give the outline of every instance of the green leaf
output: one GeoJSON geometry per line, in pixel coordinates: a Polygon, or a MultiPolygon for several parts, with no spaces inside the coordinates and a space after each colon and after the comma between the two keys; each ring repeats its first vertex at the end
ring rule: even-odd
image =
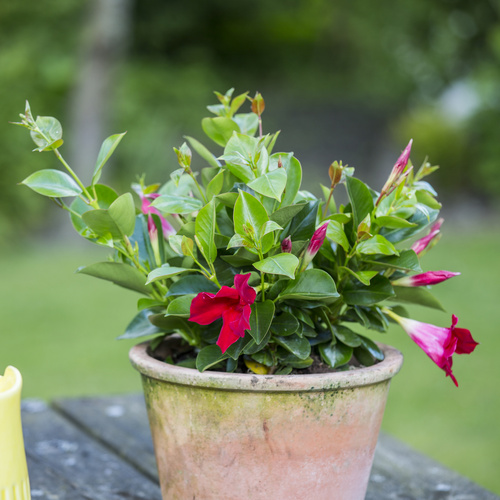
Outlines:
{"type": "Polygon", "coordinates": [[[207,205],[200,210],[196,218],[195,223],[196,242],[207,262],[212,263],[214,262],[217,256],[217,248],[214,241],[216,220],[215,205],[215,200],[212,199],[207,205]]]}
{"type": "Polygon", "coordinates": [[[234,133],[225,147],[224,154],[220,159],[223,159],[226,163],[225,167],[236,177],[246,183],[248,183],[256,177],[253,169],[257,167],[257,160],[262,146],[257,138],[247,136],[242,134],[234,133]]]}
{"type": "Polygon", "coordinates": [[[271,170],[273,161],[277,164],[280,157],[287,174],[287,181],[284,195],[281,202],[281,208],[293,204],[296,196],[300,188],[302,180],[302,168],[300,163],[293,155],[293,153],[276,153],[271,156],[269,170],[271,170]]]}
{"type": "Polygon", "coordinates": [[[341,325],[335,325],[335,335],[338,340],[347,346],[352,347],[359,347],[362,343],[362,338],[354,332],[348,328],[341,325]]]}
{"type": "Polygon", "coordinates": [[[284,228],[292,219],[296,215],[308,204],[302,202],[301,204],[289,205],[278,210],[270,215],[270,220],[274,221],[282,227],[284,228]]]}
{"type": "Polygon", "coordinates": [[[283,227],[282,227],[274,221],[272,220],[268,220],[260,230],[261,237],[269,233],[273,232],[277,230],[283,230],[283,227]]]}
{"type": "Polygon", "coordinates": [[[216,159],[215,155],[210,152],[204,145],[195,139],[186,135],[185,137],[188,141],[192,147],[207,163],[213,167],[220,167],[220,162],[216,159]]]}
{"type": "Polygon", "coordinates": [[[346,271],[357,279],[358,281],[367,286],[369,286],[370,282],[370,281],[374,276],[378,274],[378,271],[355,271],[347,267],[343,266],[339,266],[339,269],[345,270],[346,271]]]}
{"type": "Polygon", "coordinates": [[[349,251],[349,242],[341,224],[338,221],[330,220],[327,228],[326,237],[339,245],[347,252],[349,251]]]}
{"type": "Polygon", "coordinates": [[[363,261],[372,265],[379,266],[385,268],[389,268],[407,271],[423,272],[420,266],[418,257],[414,251],[410,249],[401,251],[400,255],[396,256],[386,257],[375,260],[365,260],[363,261]]]}
{"type": "Polygon", "coordinates": [[[355,348],[354,353],[359,362],[366,366],[370,366],[374,364],[374,359],[380,361],[384,360],[384,355],[382,350],[378,347],[376,343],[369,339],[363,336],[359,336],[362,342],[361,346],[355,348]]]}
{"type": "Polygon", "coordinates": [[[134,233],[135,223],[135,207],[132,195],[131,193],[125,193],[117,198],[110,206],[108,210],[110,216],[122,234],[126,236],[130,236],[134,233]]]}
{"type": "Polygon", "coordinates": [[[271,326],[271,331],[276,334],[280,336],[288,336],[294,334],[299,328],[299,322],[292,314],[287,312],[284,312],[277,316],[273,319],[271,326]]]}
{"type": "Polygon", "coordinates": [[[83,191],[74,180],[67,173],[53,169],[46,169],[35,172],[21,182],[39,194],[50,197],[63,198],[61,197],[77,196],[83,191]]]}
{"type": "Polygon", "coordinates": [[[358,253],[371,255],[375,254],[392,255],[399,255],[399,252],[395,248],[391,242],[390,242],[381,235],[378,234],[370,238],[359,243],[356,249],[358,253]]]}
{"type": "Polygon", "coordinates": [[[430,291],[423,287],[400,287],[394,286],[395,297],[390,299],[398,302],[411,303],[443,311],[446,311],[439,300],[434,297],[430,291]]]}
{"type": "Polygon", "coordinates": [[[202,201],[192,197],[188,196],[160,195],[150,204],[163,213],[168,214],[188,214],[200,210],[203,206],[202,201]]]}
{"type": "Polygon", "coordinates": [[[232,119],[225,117],[217,117],[213,118],[204,118],[202,121],[202,128],[207,136],[220,146],[225,147],[227,143],[233,135],[233,132],[241,132],[238,126],[232,119]]]}
{"type": "Polygon", "coordinates": [[[120,339],[128,339],[137,338],[145,336],[156,335],[162,333],[162,330],[153,325],[149,320],[149,317],[155,313],[149,309],[144,309],[138,313],[128,325],[124,333],[117,338],[120,339]]]}
{"type": "Polygon", "coordinates": [[[232,192],[225,192],[227,193],[222,193],[216,196],[217,201],[220,201],[223,205],[228,207],[229,208],[233,209],[235,204],[238,197],[238,193],[232,192]]]}
{"type": "Polygon", "coordinates": [[[400,228],[409,228],[417,226],[415,223],[412,223],[405,219],[399,217],[393,216],[379,216],[381,217],[376,217],[375,221],[378,225],[382,227],[393,228],[399,229],[400,228]]]}
{"type": "Polygon", "coordinates": [[[222,354],[220,347],[216,345],[210,345],[203,348],[198,354],[196,361],[196,368],[201,372],[202,372],[216,365],[229,357],[227,354],[222,354]]]}
{"type": "Polygon", "coordinates": [[[117,262],[100,262],[85,267],[81,267],[76,271],[79,273],[85,274],[109,281],[110,281],[122,287],[129,289],[148,295],[152,292],[152,287],[145,284],[146,278],[139,270],[126,264],[117,262]]]}
{"type": "Polygon", "coordinates": [[[264,259],[253,264],[254,267],[260,271],[265,273],[279,275],[283,275],[293,279],[295,278],[295,272],[299,264],[299,259],[291,253],[281,253],[264,259]]]}
{"type": "Polygon", "coordinates": [[[127,132],[119,134],[113,135],[109,137],[103,142],[99,152],[94,171],[92,179],[92,185],[95,185],[99,180],[101,176],[102,169],[108,160],[111,156],[123,137],[127,132]]]}
{"type": "MultiPolygon", "coordinates": [[[[262,204],[254,197],[248,193],[240,190],[239,195],[234,207],[234,211],[233,215],[235,232],[245,238],[250,238],[256,241],[260,240],[260,236],[259,231],[269,219],[266,211],[262,204]]],[[[269,240],[272,246],[273,236],[269,234],[263,237],[262,246],[268,246],[269,240]]]]}
{"type": "MultiPolygon", "coordinates": [[[[73,225],[76,231],[85,236],[86,231],[88,226],[84,222],[81,217],[85,212],[93,210],[93,208],[86,203],[79,197],[78,197],[73,200],[70,206],[71,211],[70,216],[73,225]],[[80,214],[80,217],[79,217],[75,214],[80,214]]],[[[118,197],[117,193],[111,188],[105,185],[97,184],[92,188],[96,194],[98,204],[101,209],[108,209],[110,206],[118,197]]]]}
{"type": "Polygon", "coordinates": [[[431,208],[439,210],[442,206],[428,191],[424,190],[418,190],[416,193],[416,197],[418,201],[418,202],[431,208]]]}
{"type": "Polygon", "coordinates": [[[307,240],[311,238],[315,230],[319,204],[319,200],[308,202],[305,208],[298,213],[292,220],[288,231],[293,240],[307,240]]]}
{"type": "Polygon", "coordinates": [[[170,286],[166,296],[176,296],[190,294],[197,294],[203,292],[215,293],[220,289],[215,284],[202,275],[196,274],[197,275],[192,275],[180,277],[177,281],[170,286]]]}
{"type": "Polygon", "coordinates": [[[190,271],[194,271],[194,269],[171,266],[169,264],[165,264],[160,267],[155,269],[149,273],[148,278],[146,284],[148,284],[180,274],[186,272],[190,271]]]}
{"type": "Polygon", "coordinates": [[[381,276],[375,276],[371,281],[370,286],[365,286],[358,282],[354,282],[348,283],[342,291],[342,295],[345,303],[352,305],[370,306],[375,304],[388,298],[394,296],[394,291],[388,279],[381,276]]]}
{"type": "Polygon", "coordinates": [[[261,195],[276,199],[279,203],[286,185],[287,179],[286,171],[281,168],[272,171],[259,177],[248,183],[248,186],[261,195]]]}
{"type": "Polygon", "coordinates": [[[356,228],[367,215],[373,211],[374,207],[373,199],[370,190],[363,182],[356,178],[349,176],[346,179],[346,187],[353,211],[354,221],[354,228],[356,228]]]}
{"type": "Polygon", "coordinates": [[[289,282],[285,289],[281,293],[279,298],[283,300],[291,299],[296,300],[305,300],[312,301],[339,298],[333,278],[327,273],[320,269],[313,268],[305,271],[299,275],[297,279],[289,282]]]}
{"type": "Polygon", "coordinates": [[[279,345],[283,347],[290,352],[300,359],[304,360],[304,359],[308,358],[311,352],[311,346],[307,338],[302,338],[294,334],[287,337],[277,336],[273,337],[274,341],[279,345]]]}
{"type": "Polygon", "coordinates": [[[166,316],[174,316],[184,318],[190,318],[190,309],[191,303],[194,297],[193,293],[186,295],[177,297],[169,303],[168,308],[167,306],[166,316]]]}
{"type": "Polygon", "coordinates": [[[209,202],[212,198],[220,193],[223,187],[224,181],[224,171],[222,170],[216,174],[208,184],[206,190],[206,197],[209,202]]]}
{"type": "Polygon", "coordinates": [[[345,345],[340,342],[334,343],[330,342],[328,343],[323,343],[318,345],[319,352],[324,362],[333,368],[337,368],[346,364],[350,361],[353,353],[353,348],[349,346],[345,345]]]}
{"type": "Polygon", "coordinates": [[[273,301],[269,300],[262,302],[254,302],[251,307],[252,310],[249,322],[250,322],[250,328],[249,332],[256,344],[260,344],[263,340],[268,332],[274,316],[275,308],[273,301]]]}
{"type": "Polygon", "coordinates": [[[56,149],[63,144],[62,135],[62,127],[59,121],[55,117],[39,116],[36,120],[36,124],[41,132],[31,129],[30,134],[32,139],[38,147],[36,150],[41,152],[56,149]]]}
{"type": "Polygon", "coordinates": [[[233,116],[233,120],[236,122],[239,127],[242,134],[253,136],[258,128],[258,116],[253,113],[240,113],[233,116]]]}

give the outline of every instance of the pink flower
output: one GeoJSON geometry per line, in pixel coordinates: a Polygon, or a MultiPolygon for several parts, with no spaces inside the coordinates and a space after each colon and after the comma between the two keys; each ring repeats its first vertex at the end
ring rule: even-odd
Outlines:
{"type": "Polygon", "coordinates": [[[458,383],[452,372],[452,354],[469,354],[473,352],[478,343],[474,341],[469,330],[461,328],[456,328],[458,318],[452,314],[452,323],[450,328],[444,328],[429,324],[398,316],[390,310],[384,309],[386,313],[398,322],[401,326],[412,339],[432,360],[438,367],[445,371],[446,376],[450,376],[456,386],[458,387],[458,383]]]}
{"type": "Polygon", "coordinates": [[[289,236],[283,240],[281,246],[282,252],[285,253],[291,253],[292,249],[292,246],[291,237],[289,236]]]}
{"type": "Polygon", "coordinates": [[[430,231],[428,235],[418,240],[412,245],[411,249],[414,250],[417,255],[421,254],[431,243],[437,236],[440,232],[440,228],[445,219],[440,218],[433,224],[430,231]]]}
{"type": "Polygon", "coordinates": [[[384,196],[388,194],[397,183],[401,177],[408,163],[412,145],[413,140],[411,139],[406,147],[396,162],[392,170],[390,175],[381,191],[381,192],[377,200],[377,205],[384,196]]]}
{"type": "Polygon", "coordinates": [[[234,279],[234,288],[224,286],[215,294],[204,292],[199,293],[192,301],[190,309],[190,316],[189,320],[202,325],[207,325],[222,317],[223,325],[220,334],[216,343],[221,349],[223,353],[227,350],[229,346],[245,335],[245,330],[250,330],[249,320],[251,313],[251,306],[254,302],[256,297],[256,293],[254,289],[247,284],[251,273],[241,275],[236,275],[234,279]]]}
{"type": "Polygon", "coordinates": [[[313,235],[305,252],[302,264],[301,270],[304,270],[307,266],[312,260],[318,252],[322,245],[325,239],[328,226],[329,222],[323,223],[323,225],[316,229],[313,235]]]}
{"type": "Polygon", "coordinates": [[[413,287],[438,284],[460,274],[461,273],[455,272],[442,271],[431,271],[411,276],[404,277],[396,280],[392,282],[392,285],[398,286],[413,287]]]}
{"type": "Polygon", "coordinates": [[[143,214],[148,215],[148,231],[151,236],[156,229],[153,219],[150,214],[154,214],[158,215],[160,219],[162,224],[163,234],[166,239],[168,236],[176,233],[175,229],[171,225],[161,214],[157,209],[151,206],[151,200],[154,200],[161,195],[158,193],[151,193],[149,194],[141,195],[141,210],[143,214]]]}

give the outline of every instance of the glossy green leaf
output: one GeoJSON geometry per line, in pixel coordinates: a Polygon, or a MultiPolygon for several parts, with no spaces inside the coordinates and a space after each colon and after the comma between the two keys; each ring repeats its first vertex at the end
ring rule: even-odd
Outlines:
{"type": "Polygon", "coordinates": [[[165,264],[160,267],[155,269],[149,273],[146,284],[149,284],[160,280],[169,278],[176,275],[186,272],[192,271],[195,269],[170,266],[169,264],[165,264]]]}
{"type": "Polygon", "coordinates": [[[283,230],[283,227],[282,227],[274,221],[272,220],[268,220],[263,226],[260,230],[261,237],[269,233],[273,232],[277,230],[283,230]]]}
{"type": "Polygon", "coordinates": [[[444,311],[445,309],[437,298],[425,287],[400,287],[394,286],[395,297],[391,300],[398,302],[410,303],[444,311]]]}
{"type": "Polygon", "coordinates": [[[370,280],[379,273],[377,272],[379,271],[355,271],[347,267],[343,266],[339,266],[339,269],[341,269],[347,272],[356,278],[358,281],[367,286],[370,284],[370,280]]]}
{"type": "Polygon", "coordinates": [[[340,325],[335,325],[335,335],[338,340],[347,346],[352,347],[357,347],[362,344],[362,340],[360,336],[348,328],[344,326],[340,325]]]}
{"type": "Polygon", "coordinates": [[[216,220],[215,205],[215,200],[212,199],[207,205],[200,210],[196,218],[195,224],[196,242],[207,262],[213,263],[217,256],[217,248],[214,241],[216,220]]]}
{"type": "Polygon", "coordinates": [[[171,301],[167,307],[166,316],[175,316],[185,318],[189,318],[190,314],[190,308],[192,300],[194,297],[193,293],[186,295],[177,297],[171,301]]]}
{"type": "Polygon", "coordinates": [[[160,334],[162,330],[155,326],[149,321],[149,317],[155,313],[148,309],[144,309],[139,312],[128,325],[124,333],[116,338],[120,339],[129,339],[160,334]]]}
{"type": "Polygon", "coordinates": [[[271,170],[271,164],[273,160],[277,163],[280,157],[287,174],[287,179],[285,191],[281,203],[281,208],[293,204],[296,196],[300,188],[302,180],[302,168],[300,163],[293,155],[293,153],[276,153],[271,156],[269,169],[271,170]]]}
{"type": "Polygon", "coordinates": [[[284,228],[292,219],[296,215],[308,204],[302,202],[301,204],[289,205],[280,209],[276,211],[270,215],[270,219],[278,224],[284,228]]]}
{"type": "Polygon", "coordinates": [[[232,174],[245,183],[247,183],[256,178],[254,170],[257,168],[257,160],[262,146],[257,138],[247,136],[242,134],[234,133],[228,142],[223,153],[225,154],[219,158],[226,162],[225,166],[232,174]]]}
{"type": "Polygon", "coordinates": [[[115,223],[121,233],[126,236],[130,236],[133,234],[135,226],[135,206],[132,195],[131,193],[125,193],[117,198],[110,206],[108,210],[110,216],[115,223]]]}
{"type": "Polygon", "coordinates": [[[399,255],[399,253],[391,242],[390,242],[381,235],[377,234],[371,238],[360,242],[356,249],[358,253],[368,255],[380,254],[385,255],[399,255]]]}
{"type": "Polygon", "coordinates": [[[299,328],[299,322],[291,313],[287,312],[283,312],[274,318],[271,325],[271,331],[275,334],[281,336],[288,336],[294,334],[299,328]]]}
{"type": "Polygon", "coordinates": [[[273,255],[253,264],[254,267],[260,271],[265,273],[277,275],[284,275],[294,280],[296,270],[299,264],[299,259],[294,255],[290,253],[280,253],[282,254],[273,255]]]}
{"type": "Polygon", "coordinates": [[[263,302],[255,302],[251,307],[252,310],[249,322],[250,322],[250,327],[249,333],[257,345],[262,342],[268,332],[274,316],[275,308],[274,304],[270,299],[263,302]]]}
{"type": "Polygon", "coordinates": [[[224,181],[224,170],[220,170],[212,179],[208,184],[206,190],[206,197],[209,202],[212,198],[220,193],[223,187],[224,181]]]}
{"type": "Polygon", "coordinates": [[[292,236],[292,240],[309,240],[312,236],[315,230],[319,204],[319,201],[311,201],[292,219],[288,233],[292,236]]]}
{"type": "Polygon", "coordinates": [[[353,348],[343,344],[339,342],[334,343],[331,342],[327,343],[319,344],[318,347],[321,356],[324,362],[333,368],[337,368],[346,364],[350,361],[353,353],[353,348]]]}
{"type": "MultiPolygon", "coordinates": [[[[256,240],[260,239],[259,231],[269,219],[266,211],[262,204],[254,197],[250,194],[240,190],[239,195],[234,207],[233,219],[235,232],[245,238],[252,238],[256,240]]],[[[268,241],[272,242],[273,238],[271,233],[263,237],[263,247],[268,245],[268,241]]]]}
{"type": "Polygon", "coordinates": [[[209,345],[200,350],[197,356],[196,361],[196,368],[201,372],[202,372],[216,365],[229,357],[227,354],[222,354],[220,347],[216,345],[209,345]]]}
{"type": "Polygon", "coordinates": [[[85,267],[81,267],[76,271],[79,273],[85,274],[112,282],[122,287],[133,290],[146,295],[150,294],[152,290],[151,286],[145,284],[146,278],[139,270],[126,264],[117,262],[100,262],[85,267]]]}
{"type": "Polygon", "coordinates": [[[280,336],[274,336],[273,338],[275,342],[279,345],[283,347],[290,352],[300,359],[304,360],[304,359],[308,358],[311,352],[311,346],[307,338],[300,338],[298,335],[294,334],[286,337],[280,336]]]}
{"type": "Polygon", "coordinates": [[[49,197],[61,198],[64,197],[77,196],[82,193],[82,189],[78,185],[69,175],[61,171],[53,169],[46,169],[35,172],[21,182],[23,184],[27,186],[34,191],[42,195],[49,197]]]}
{"type": "Polygon", "coordinates": [[[281,198],[286,185],[287,179],[286,171],[281,168],[272,171],[259,177],[248,183],[248,186],[261,195],[275,199],[279,202],[281,198]]]}
{"type": "Polygon", "coordinates": [[[373,211],[374,205],[372,195],[368,187],[363,182],[356,178],[348,176],[346,179],[346,187],[353,211],[354,221],[353,220],[355,229],[367,215],[373,211]]]}
{"type": "Polygon", "coordinates": [[[410,249],[401,251],[400,255],[396,256],[386,257],[375,260],[363,260],[372,265],[388,268],[406,271],[422,272],[419,261],[418,257],[414,251],[410,249]]]}
{"type": "Polygon", "coordinates": [[[213,167],[220,167],[220,162],[216,159],[215,155],[208,150],[204,145],[195,139],[189,136],[185,136],[191,146],[207,163],[213,167]]]}
{"type": "Polygon", "coordinates": [[[62,127],[59,121],[55,117],[39,116],[36,120],[36,124],[41,131],[31,130],[30,133],[32,139],[38,147],[36,150],[41,152],[55,149],[59,147],[63,144],[62,135],[62,127]]]}
{"type": "Polygon", "coordinates": [[[232,119],[236,122],[242,134],[253,136],[258,128],[258,116],[254,113],[241,113],[234,115],[232,119]]]}
{"type": "Polygon", "coordinates": [[[394,229],[415,227],[417,225],[414,223],[412,223],[405,219],[399,217],[393,216],[380,216],[375,219],[375,221],[379,226],[394,229]]]}
{"type": "Polygon", "coordinates": [[[113,135],[109,137],[103,142],[99,152],[94,171],[92,179],[92,185],[95,185],[99,180],[101,176],[102,169],[126,133],[127,132],[119,134],[113,135]]]}
{"type": "Polygon", "coordinates": [[[342,295],[345,302],[350,305],[356,305],[369,306],[394,296],[394,291],[388,279],[381,276],[375,276],[371,281],[370,286],[365,286],[358,282],[351,282],[346,285],[342,291],[342,295]]]}
{"type": "Polygon", "coordinates": [[[202,121],[202,128],[207,136],[220,146],[225,147],[227,143],[233,135],[233,132],[240,132],[238,125],[231,119],[226,117],[217,117],[213,118],[204,118],[202,121]]]}
{"type": "Polygon", "coordinates": [[[318,300],[333,299],[340,296],[337,292],[334,280],[328,273],[320,269],[313,268],[305,271],[299,275],[297,279],[289,282],[285,289],[281,293],[279,298],[283,300],[289,299],[314,301],[318,300]]]}
{"type": "Polygon", "coordinates": [[[200,210],[203,206],[202,201],[192,197],[188,196],[161,195],[153,201],[151,205],[163,213],[168,214],[188,214],[200,210]]]}
{"type": "Polygon", "coordinates": [[[330,220],[327,228],[326,237],[339,245],[348,253],[350,247],[349,242],[341,224],[338,221],[330,220]]]}
{"type": "Polygon", "coordinates": [[[177,281],[170,286],[166,296],[176,296],[190,294],[197,294],[203,292],[216,293],[219,289],[214,283],[208,280],[205,276],[198,274],[186,276],[180,277],[177,281]]]}

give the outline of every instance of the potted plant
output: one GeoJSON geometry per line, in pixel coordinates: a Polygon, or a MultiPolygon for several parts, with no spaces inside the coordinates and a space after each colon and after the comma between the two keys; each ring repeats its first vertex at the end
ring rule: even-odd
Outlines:
{"type": "Polygon", "coordinates": [[[131,363],[141,372],[164,498],[325,498],[360,499],[364,497],[390,379],[401,368],[402,354],[361,334],[356,326],[379,332],[386,331],[391,321],[399,323],[421,349],[458,385],[452,370],[452,354],[472,353],[476,345],[469,331],[458,327],[455,315],[448,329],[411,320],[403,306],[414,303],[440,308],[429,287],[459,274],[445,271],[423,272],[418,258],[439,240],[441,223],[435,190],[423,179],[437,168],[426,162],[415,172],[410,161],[411,140],[397,161],[379,193],[354,176],[354,169],[336,161],[329,166],[321,198],[301,189],[302,167],[291,152],[274,152],[279,132],[264,134],[262,120],[265,103],[259,92],[251,99],[246,92],[233,98],[233,88],[224,94],[216,93],[218,104],[207,107],[215,116],[202,119],[203,132],[220,148],[216,155],[192,136],[175,151],[179,165],[165,184],[147,184],[142,176],[132,186],[134,193],[119,194],[99,182],[103,167],[125,134],[109,136],[101,147],[90,184],[82,183],[58,151],[63,142],[61,124],[53,117],[33,117],[28,103],[20,125],[29,129],[37,151],[53,151],[66,170],[40,170],[21,183],[52,199],[70,215],[74,227],[86,240],[114,249],[111,259],[78,270],[140,293],[138,312],[121,338],[153,337],[131,349],[131,363]],[[346,204],[336,204],[339,187],[345,188],[346,204]],[[239,113],[241,106],[250,100],[251,112],[239,113]]]}

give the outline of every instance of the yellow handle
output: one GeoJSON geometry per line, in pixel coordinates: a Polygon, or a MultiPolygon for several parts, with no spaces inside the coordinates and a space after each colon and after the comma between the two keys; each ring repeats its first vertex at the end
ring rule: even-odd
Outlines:
{"type": "Polygon", "coordinates": [[[16,500],[31,500],[28,475],[22,430],[20,405],[21,399],[22,379],[20,371],[8,365],[3,376],[0,375],[0,498],[6,498],[16,500]]]}

